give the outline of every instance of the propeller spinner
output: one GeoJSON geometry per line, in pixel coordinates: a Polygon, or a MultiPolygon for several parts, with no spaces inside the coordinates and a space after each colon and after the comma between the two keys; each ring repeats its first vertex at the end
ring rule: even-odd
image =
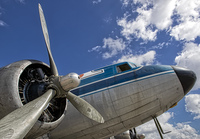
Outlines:
{"type": "Polygon", "coordinates": [[[47,86],[48,89],[43,95],[38,98],[19,108],[9,114],[2,119],[0,121],[0,138],[14,138],[19,139],[24,138],[29,131],[33,126],[40,116],[43,111],[51,100],[52,98],[57,97],[66,97],[78,111],[87,117],[95,121],[100,123],[104,123],[104,119],[103,118],[98,111],[87,102],[83,99],[77,96],[70,92],[70,90],[76,87],[80,84],[80,79],[79,75],[75,73],[71,73],[64,76],[59,76],[58,71],[51,52],[50,45],[49,37],[46,23],[44,15],[42,8],[40,4],[38,4],[41,23],[42,28],[45,40],[50,62],[50,67],[52,74],[50,78],[51,81],[48,87],[47,86]]]}

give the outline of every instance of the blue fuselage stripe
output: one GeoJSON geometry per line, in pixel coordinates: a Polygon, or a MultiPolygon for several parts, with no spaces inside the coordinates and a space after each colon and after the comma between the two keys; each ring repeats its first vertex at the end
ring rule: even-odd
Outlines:
{"type": "Polygon", "coordinates": [[[97,93],[100,91],[104,91],[104,90],[116,87],[127,84],[133,82],[139,81],[150,78],[166,74],[174,73],[174,70],[169,66],[162,67],[160,66],[145,66],[138,70],[133,70],[123,73],[122,73],[97,81],[96,82],[83,85],[71,91],[73,93],[76,95],[81,96],[81,97],[97,93]]]}

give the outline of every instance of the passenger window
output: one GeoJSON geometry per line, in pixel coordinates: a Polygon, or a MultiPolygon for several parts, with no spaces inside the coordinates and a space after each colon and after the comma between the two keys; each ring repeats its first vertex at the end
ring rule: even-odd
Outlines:
{"type": "Polygon", "coordinates": [[[120,73],[124,71],[130,70],[131,68],[127,63],[122,65],[117,66],[117,72],[120,73]]]}

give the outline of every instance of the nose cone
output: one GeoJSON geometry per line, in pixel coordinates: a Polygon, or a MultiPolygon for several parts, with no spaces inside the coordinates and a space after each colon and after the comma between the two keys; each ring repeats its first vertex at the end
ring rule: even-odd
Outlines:
{"type": "Polygon", "coordinates": [[[177,75],[182,85],[185,95],[191,90],[194,85],[196,81],[196,74],[192,71],[188,69],[180,67],[174,66],[172,66],[172,67],[177,75]]]}

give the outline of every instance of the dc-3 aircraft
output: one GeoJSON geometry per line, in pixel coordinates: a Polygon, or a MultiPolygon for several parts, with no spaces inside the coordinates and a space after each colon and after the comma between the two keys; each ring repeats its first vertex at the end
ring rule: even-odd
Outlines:
{"type": "Polygon", "coordinates": [[[56,139],[109,139],[107,138],[123,139],[144,138],[144,135],[136,133],[135,127],[153,119],[162,138],[163,131],[156,117],[162,114],[177,104],[190,90],[193,86],[196,80],[196,76],[193,71],[183,68],[175,66],[152,65],[146,66],[139,66],[129,62],[125,62],[103,67],[80,75],[74,73],[70,73],[64,76],[59,76],[56,65],[51,54],[50,45],[46,23],[41,5],[39,3],[39,11],[42,28],[48,52],[50,62],[50,66],[42,62],[34,60],[24,60],[13,63],[1,68],[0,69],[0,139],[29,139],[36,138],[41,139],[45,138],[56,139]]]}

